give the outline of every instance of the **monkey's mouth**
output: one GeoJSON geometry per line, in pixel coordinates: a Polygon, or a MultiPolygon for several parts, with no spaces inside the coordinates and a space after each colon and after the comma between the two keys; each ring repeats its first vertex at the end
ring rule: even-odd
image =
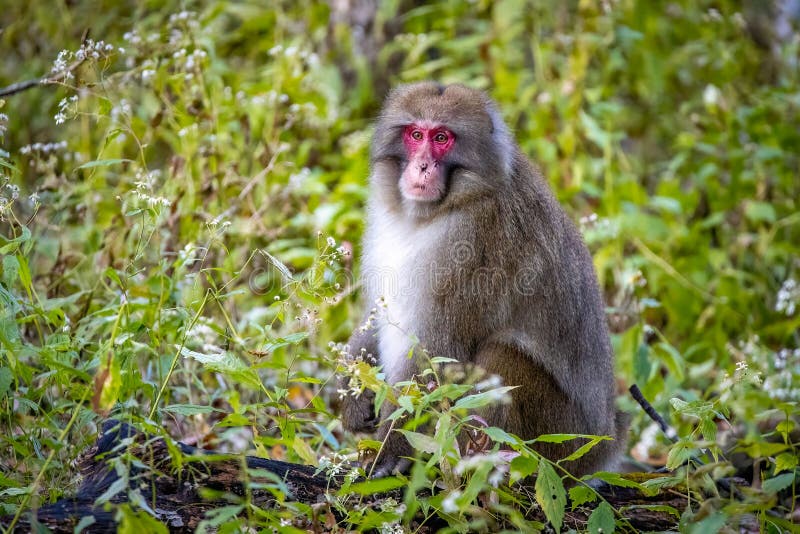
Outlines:
{"type": "Polygon", "coordinates": [[[440,188],[426,184],[414,184],[403,187],[401,184],[401,192],[404,198],[411,201],[427,203],[432,203],[441,200],[443,192],[440,188]]]}

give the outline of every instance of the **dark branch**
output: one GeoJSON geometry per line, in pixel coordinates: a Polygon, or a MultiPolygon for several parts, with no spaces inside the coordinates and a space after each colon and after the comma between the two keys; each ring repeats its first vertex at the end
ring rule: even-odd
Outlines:
{"type": "MultiPolygon", "coordinates": [[[[76,60],[63,71],[54,76],[44,76],[40,78],[14,83],[0,89],[0,98],[13,95],[24,91],[36,86],[53,84],[58,83],[63,81],[86,60],[85,59],[76,60]]],[[[89,33],[89,29],[86,29],[81,40],[82,45],[86,43],[89,33]]]]}

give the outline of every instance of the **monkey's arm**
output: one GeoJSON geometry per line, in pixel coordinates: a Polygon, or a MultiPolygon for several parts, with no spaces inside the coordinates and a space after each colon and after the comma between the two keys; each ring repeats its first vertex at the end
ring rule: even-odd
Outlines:
{"type": "MultiPolygon", "coordinates": [[[[374,403],[375,395],[373,391],[366,389],[358,395],[353,395],[349,390],[349,377],[343,377],[339,382],[339,389],[347,391],[342,399],[341,418],[343,426],[346,430],[354,432],[370,432],[375,430],[378,421],[374,409],[374,403]]],[[[364,361],[372,365],[377,364],[377,340],[373,329],[362,330],[358,328],[351,336],[348,343],[352,357],[363,357],[364,361]]]]}

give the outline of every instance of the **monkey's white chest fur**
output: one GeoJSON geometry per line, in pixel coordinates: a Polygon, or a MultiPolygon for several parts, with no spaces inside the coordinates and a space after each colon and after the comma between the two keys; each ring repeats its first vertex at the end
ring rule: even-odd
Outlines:
{"type": "Polygon", "coordinates": [[[417,326],[426,322],[424,301],[430,292],[431,272],[435,267],[432,261],[432,250],[436,249],[444,235],[444,224],[440,223],[418,228],[406,221],[388,214],[374,218],[369,238],[372,246],[367,248],[362,276],[366,287],[366,294],[374,300],[382,300],[384,307],[378,306],[376,329],[381,363],[388,382],[392,383],[409,378],[408,370],[411,365],[408,356],[418,333],[417,326]]]}

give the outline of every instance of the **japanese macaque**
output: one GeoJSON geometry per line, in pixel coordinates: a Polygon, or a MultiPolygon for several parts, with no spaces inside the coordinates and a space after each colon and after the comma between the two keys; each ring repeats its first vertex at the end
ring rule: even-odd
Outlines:
{"type": "MultiPolygon", "coordinates": [[[[574,225],[562,210],[539,171],[521,154],[493,102],[482,92],[462,86],[426,82],[398,87],[390,94],[377,122],[371,149],[370,194],[362,260],[363,293],[368,306],[382,298],[386,310],[366,329],[357,330],[349,341],[351,354],[371,354],[382,367],[389,384],[412,379],[420,370],[417,362],[423,349],[432,356],[450,357],[500,377],[505,385],[513,385],[510,403],[498,405],[481,414],[487,422],[527,439],[554,432],[613,436],[579,459],[563,465],[574,474],[581,475],[611,467],[625,442],[626,424],[614,405],[615,387],[611,349],[601,297],[591,257],[574,225]],[[415,336],[419,341],[412,358],[408,357],[415,336]]],[[[377,435],[386,442],[374,465],[373,477],[408,468],[413,451],[403,436],[383,421],[377,435]]],[[[396,408],[385,404],[379,417],[373,411],[373,396],[368,392],[356,397],[346,396],[342,409],[343,426],[350,431],[371,430],[396,408]]],[[[538,451],[554,460],[564,458],[585,442],[579,439],[560,444],[541,444],[538,451]]]]}

